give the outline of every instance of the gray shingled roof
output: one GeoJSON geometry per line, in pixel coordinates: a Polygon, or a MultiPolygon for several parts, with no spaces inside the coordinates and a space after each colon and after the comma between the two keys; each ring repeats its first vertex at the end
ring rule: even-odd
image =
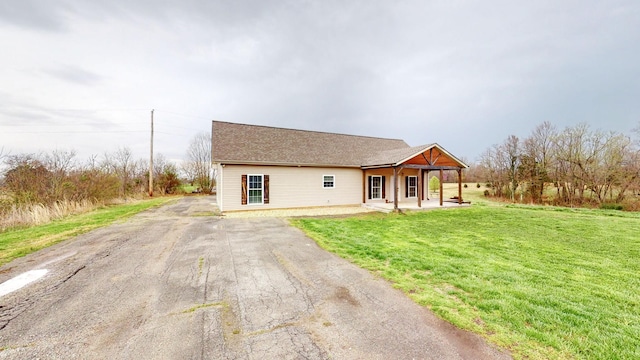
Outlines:
{"type": "Polygon", "coordinates": [[[213,121],[212,130],[212,162],[225,163],[319,166],[373,167],[378,166],[396,166],[413,157],[432,148],[437,148],[463,167],[468,166],[437,144],[432,144],[410,147],[402,140],[289,129],[213,121]]]}
{"type": "Polygon", "coordinates": [[[290,165],[337,166],[360,167],[374,154],[391,150],[397,150],[399,154],[403,154],[411,148],[402,140],[349,135],[241,124],[213,121],[212,130],[212,161],[220,163],[268,164],[290,165]]]}
{"type": "Polygon", "coordinates": [[[367,158],[363,159],[362,166],[396,165],[402,161],[412,157],[425,151],[434,146],[436,144],[429,144],[431,145],[426,145],[381,151],[370,154],[367,158]]]}

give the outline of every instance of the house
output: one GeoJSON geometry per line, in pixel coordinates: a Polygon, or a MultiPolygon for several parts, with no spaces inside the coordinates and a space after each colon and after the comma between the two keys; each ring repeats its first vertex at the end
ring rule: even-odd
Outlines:
{"type": "MultiPolygon", "coordinates": [[[[461,171],[469,167],[438,144],[411,147],[402,140],[280,128],[212,121],[212,161],[217,173],[217,205],[221,211],[349,205],[393,203],[395,210],[402,204],[413,204],[420,207],[425,197],[425,180],[430,172],[437,171],[442,179],[443,170],[455,170],[458,174],[458,201],[462,203],[461,188],[461,171]]],[[[440,190],[440,205],[444,202],[440,190]]]]}

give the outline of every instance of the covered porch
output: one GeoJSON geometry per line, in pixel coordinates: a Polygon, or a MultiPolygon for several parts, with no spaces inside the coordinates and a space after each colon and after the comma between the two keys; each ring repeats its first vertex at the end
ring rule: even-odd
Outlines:
{"type": "Polygon", "coordinates": [[[403,202],[399,203],[397,208],[394,209],[394,202],[386,203],[371,203],[363,204],[363,206],[370,209],[384,212],[401,211],[414,211],[435,209],[442,208],[454,208],[470,206],[470,202],[464,202],[460,203],[456,200],[444,200],[441,206],[438,197],[420,202],[422,203],[418,206],[417,202],[403,202]]]}
{"type": "Polygon", "coordinates": [[[462,170],[469,167],[437,144],[432,144],[410,148],[386,151],[369,160],[369,164],[363,166],[363,203],[367,206],[378,207],[382,209],[391,207],[394,211],[413,208],[418,209],[449,206],[453,205],[458,206],[464,204],[462,193],[462,170]],[[445,200],[443,192],[444,171],[454,171],[457,175],[458,193],[454,203],[449,200],[445,200]],[[429,173],[438,173],[439,184],[438,199],[429,199],[428,190],[429,173]],[[388,177],[389,183],[385,184],[388,177]]]}

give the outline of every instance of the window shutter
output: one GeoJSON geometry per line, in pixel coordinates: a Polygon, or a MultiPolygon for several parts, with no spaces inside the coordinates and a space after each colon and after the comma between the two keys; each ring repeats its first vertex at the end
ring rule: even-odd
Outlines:
{"type": "Polygon", "coordinates": [[[408,193],[409,185],[409,176],[405,176],[405,197],[408,198],[409,196],[409,191],[408,193]]]}
{"type": "Polygon", "coordinates": [[[372,176],[368,176],[368,199],[372,199],[372,176]]]}
{"type": "Polygon", "coordinates": [[[241,204],[243,205],[247,205],[247,175],[242,175],[241,180],[241,204]]]}
{"type": "Polygon", "coordinates": [[[385,185],[385,180],[386,176],[382,176],[382,185],[381,183],[382,191],[382,199],[386,199],[385,190],[386,186],[385,185]]]}
{"type": "Polygon", "coordinates": [[[269,204],[269,175],[264,175],[263,178],[264,184],[263,199],[263,203],[265,204],[269,204]]]}

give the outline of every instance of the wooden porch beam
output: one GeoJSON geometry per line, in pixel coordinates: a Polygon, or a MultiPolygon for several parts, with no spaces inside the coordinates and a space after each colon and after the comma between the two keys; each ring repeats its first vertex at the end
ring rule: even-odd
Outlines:
{"type": "Polygon", "coordinates": [[[365,204],[366,202],[367,183],[366,178],[366,171],[363,170],[362,173],[363,188],[362,197],[362,203],[365,204]]]}
{"type": "Polygon", "coordinates": [[[430,200],[429,197],[429,170],[424,170],[426,174],[426,178],[424,182],[425,183],[427,187],[426,196],[426,200],[430,200]]]}
{"type": "Polygon", "coordinates": [[[439,153],[436,157],[434,161],[433,154],[433,146],[430,150],[429,148],[430,154],[430,161],[428,161],[429,165],[430,165],[434,166],[438,160],[442,153],[439,153]]]}
{"type": "Polygon", "coordinates": [[[417,190],[418,194],[417,199],[418,207],[421,208],[422,195],[423,191],[422,188],[422,184],[423,170],[421,169],[420,168],[418,172],[417,183],[417,190]]]}
{"type": "Polygon", "coordinates": [[[439,174],[440,179],[439,183],[440,201],[440,206],[443,206],[443,169],[440,169],[439,174]]]}
{"type": "Polygon", "coordinates": [[[428,165],[432,165],[431,163],[427,158],[423,152],[422,155],[428,165]]]}
{"type": "Polygon", "coordinates": [[[457,171],[458,175],[458,203],[459,205],[462,204],[462,169],[458,169],[457,171]]]}
{"type": "Polygon", "coordinates": [[[423,165],[409,164],[404,164],[403,166],[404,168],[413,169],[434,170],[456,170],[461,169],[461,167],[451,166],[436,166],[426,165],[428,166],[423,165]]]}
{"type": "Polygon", "coordinates": [[[398,211],[398,178],[397,180],[398,174],[398,169],[395,167],[393,167],[393,185],[394,205],[394,212],[398,211]]]}

